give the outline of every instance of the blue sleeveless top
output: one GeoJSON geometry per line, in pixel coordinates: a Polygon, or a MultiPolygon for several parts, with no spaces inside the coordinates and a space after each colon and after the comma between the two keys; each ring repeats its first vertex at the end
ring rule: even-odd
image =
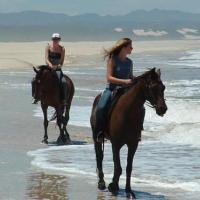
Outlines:
{"type": "MultiPolygon", "coordinates": [[[[133,69],[133,64],[131,59],[127,58],[126,59],[125,61],[121,61],[118,57],[119,56],[114,56],[113,58],[115,62],[114,71],[113,70],[113,75],[115,78],[124,79],[130,79],[131,75],[132,77],[133,69]]],[[[115,89],[117,86],[121,86],[121,84],[118,84],[108,83],[107,88],[111,90],[115,89]]]]}

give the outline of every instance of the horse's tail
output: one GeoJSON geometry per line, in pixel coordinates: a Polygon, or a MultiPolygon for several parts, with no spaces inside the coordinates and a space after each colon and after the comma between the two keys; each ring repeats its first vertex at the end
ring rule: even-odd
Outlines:
{"type": "Polygon", "coordinates": [[[72,100],[74,95],[75,89],[74,85],[71,79],[65,74],[64,73],[65,80],[66,78],[67,86],[67,106],[66,104],[65,108],[68,112],[70,109],[72,100]]]}

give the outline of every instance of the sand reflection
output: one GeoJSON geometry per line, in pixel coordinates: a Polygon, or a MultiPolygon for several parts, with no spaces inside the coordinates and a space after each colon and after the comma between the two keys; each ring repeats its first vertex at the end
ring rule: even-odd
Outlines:
{"type": "Polygon", "coordinates": [[[26,197],[29,199],[33,199],[37,200],[41,199],[58,200],[68,200],[67,187],[68,187],[67,178],[64,176],[54,175],[46,174],[42,172],[38,173],[32,173],[28,178],[26,197]]]}

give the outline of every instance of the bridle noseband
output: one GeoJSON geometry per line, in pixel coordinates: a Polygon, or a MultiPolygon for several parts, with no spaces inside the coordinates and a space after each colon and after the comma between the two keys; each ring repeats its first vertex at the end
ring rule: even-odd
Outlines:
{"type": "Polygon", "coordinates": [[[154,108],[156,109],[157,105],[157,100],[153,92],[153,88],[157,87],[159,84],[159,82],[157,82],[149,81],[151,82],[145,81],[145,87],[144,91],[145,99],[148,101],[147,104],[149,107],[154,108]]]}

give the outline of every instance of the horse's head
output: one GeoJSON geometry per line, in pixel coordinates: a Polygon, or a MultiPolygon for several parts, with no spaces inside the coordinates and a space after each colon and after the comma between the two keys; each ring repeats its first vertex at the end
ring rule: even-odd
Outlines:
{"type": "Polygon", "coordinates": [[[47,86],[51,84],[47,81],[46,80],[47,76],[50,77],[47,75],[51,74],[50,75],[52,74],[50,69],[49,67],[45,65],[41,65],[41,66],[36,67],[38,68],[34,67],[33,66],[33,70],[34,70],[36,74],[35,77],[36,89],[37,87],[36,91],[39,92],[41,91],[41,88],[48,88],[47,86]]]}
{"type": "Polygon", "coordinates": [[[161,80],[161,73],[159,68],[156,72],[156,69],[154,68],[147,72],[143,75],[142,76],[145,80],[145,97],[147,101],[149,101],[152,106],[156,109],[156,113],[160,116],[162,116],[166,113],[167,109],[166,103],[165,102],[164,93],[165,87],[161,80]]]}
{"type": "Polygon", "coordinates": [[[39,81],[42,77],[43,75],[44,77],[45,73],[51,74],[52,75],[51,71],[52,71],[50,67],[46,65],[42,65],[40,66],[36,67],[38,68],[34,67],[33,68],[33,69],[36,74],[36,77],[39,81]]]}
{"type": "Polygon", "coordinates": [[[34,72],[36,73],[35,78],[35,79],[37,90],[39,89],[41,84],[42,74],[43,70],[41,70],[38,66],[38,70],[36,67],[33,67],[34,72]]]}

